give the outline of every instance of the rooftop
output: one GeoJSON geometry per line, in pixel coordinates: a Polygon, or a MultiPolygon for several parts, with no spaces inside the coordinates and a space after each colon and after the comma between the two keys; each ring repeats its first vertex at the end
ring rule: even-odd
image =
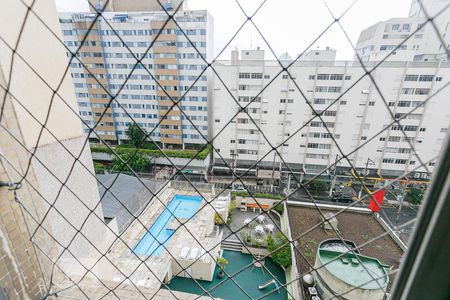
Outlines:
{"type": "Polygon", "coordinates": [[[121,174],[117,178],[117,174],[104,174],[102,175],[96,175],[98,182],[98,186],[104,217],[112,219],[116,218],[118,228],[120,233],[133,218],[132,214],[136,216],[141,209],[145,207],[152,197],[152,193],[156,193],[161,187],[163,183],[144,179],[138,179],[137,177],[121,174]],[[108,190],[105,194],[105,186],[108,190]]]}
{"type": "MultiPolygon", "coordinates": [[[[346,211],[337,215],[338,225],[338,229],[343,239],[353,241],[356,245],[362,256],[374,258],[378,260],[381,264],[396,268],[399,266],[403,251],[371,214],[350,211],[346,211]]],[[[293,239],[300,237],[297,241],[297,249],[295,253],[298,271],[301,274],[308,272],[314,265],[318,246],[321,241],[333,238],[338,238],[335,233],[325,232],[322,226],[314,227],[322,221],[319,211],[315,208],[288,205],[288,211],[291,229],[293,239]]],[[[321,209],[321,213],[335,213],[339,210],[321,209]]],[[[390,282],[393,281],[394,276],[390,274],[390,282]]]]}

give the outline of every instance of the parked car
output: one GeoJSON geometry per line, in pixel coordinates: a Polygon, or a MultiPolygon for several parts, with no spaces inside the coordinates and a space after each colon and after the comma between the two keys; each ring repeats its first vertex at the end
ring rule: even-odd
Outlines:
{"type": "Polygon", "coordinates": [[[330,198],[331,201],[333,202],[350,203],[352,202],[352,195],[344,193],[334,193],[330,198]]]}
{"type": "Polygon", "coordinates": [[[234,192],[247,192],[247,190],[242,186],[236,186],[231,190],[234,192]]]}

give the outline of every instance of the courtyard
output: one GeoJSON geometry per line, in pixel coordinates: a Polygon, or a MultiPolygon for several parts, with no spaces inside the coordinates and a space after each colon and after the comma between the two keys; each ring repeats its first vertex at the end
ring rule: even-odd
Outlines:
{"type": "Polygon", "coordinates": [[[225,267],[225,271],[229,278],[225,275],[220,279],[216,276],[220,268],[216,266],[212,282],[199,280],[196,283],[193,279],[178,277],[173,278],[167,286],[167,288],[176,291],[191,293],[199,295],[208,296],[208,291],[211,296],[227,300],[246,299],[284,300],[288,298],[287,291],[283,285],[287,283],[283,269],[275,264],[270,258],[266,258],[264,262],[265,268],[253,268],[252,263],[252,256],[238,252],[223,250],[223,257],[228,260],[229,264],[225,267]],[[277,283],[269,284],[266,288],[259,289],[259,286],[267,283],[273,279],[277,283]]]}

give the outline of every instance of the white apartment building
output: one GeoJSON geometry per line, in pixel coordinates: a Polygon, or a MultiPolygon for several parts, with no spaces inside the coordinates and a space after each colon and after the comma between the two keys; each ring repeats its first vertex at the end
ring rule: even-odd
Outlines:
{"type": "Polygon", "coordinates": [[[378,61],[382,60],[400,44],[399,48],[386,59],[390,61],[420,61],[449,60],[444,49],[450,49],[450,31],[449,33],[450,8],[441,12],[446,6],[450,4],[449,0],[413,0],[408,17],[394,18],[377,23],[362,31],[357,42],[356,47],[357,52],[363,61],[378,61]],[[427,23],[427,15],[430,17],[438,16],[433,20],[439,32],[439,36],[430,22],[427,23]],[[400,43],[407,39],[403,44],[400,43]]]}
{"type": "MultiPolygon", "coordinates": [[[[234,60],[217,62],[214,66],[221,79],[215,78],[214,89],[214,121],[213,134],[215,147],[219,149],[219,154],[215,153],[215,172],[229,170],[223,160],[231,167],[236,159],[237,171],[241,172],[251,167],[250,175],[256,175],[259,169],[287,171],[287,165],[295,172],[317,173],[333,163],[337,155],[347,154],[356,168],[363,169],[370,158],[368,168],[374,173],[378,172],[385,176],[394,176],[419,167],[413,148],[425,162],[438,155],[450,123],[448,92],[443,91],[425,102],[430,96],[447,83],[450,77],[450,62],[385,62],[372,73],[385,99],[387,106],[369,77],[364,75],[364,69],[356,62],[340,62],[332,60],[311,60],[313,56],[330,58],[335,51],[329,50],[314,50],[307,54],[308,60],[295,62],[288,70],[294,76],[297,87],[276,61],[264,60],[264,50],[242,50],[240,60],[236,52],[232,54],[234,60]],[[388,106],[396,118],[417,109],[400,122],[401,128],[396,124],[390,125],[393,120],[388,110],[388,106]],[[325,111],[322,117],[328,128],[329,133],[319,118],[312,119],[314,114],[307,102],[318,112],[325,111]],[[245,112],[239,112],[239,105],[245,106],[256,126],[245,112]],[[272,151],[272,146],[278,146],[282,159],[272,151]],[[331,135],[335,137],[341,151],[332,140],[331,135]],[[406,135],[401,132],[402,127],[406,135]]],[[[414,172],[414,178],[426,178],[425,168],[421,167],[414,172]]],[[[343,159],[337,168],[348,170],[349,164],[343,159]]],[[[429,171],[433,170],[434,160],[427,164],[429,171]]],[[[367,67],[373,67],[376,62],[367,62],[367,67]]]]}
{"type": "MultiPolygon", "coordinates": [[[[162,10],[151,12],[104,12],[88,34],[88,29],[94,20],[96,14],[88,13],[61,13],[60,20],[64,40],[71,52],[76,52],[85,38],[78,55],[81,62],[75,58],[71,61],[70,68],[74,83],[80,115],[90,128],[98,122],[95,132],[90,134],[90,138],[96,140],[100,138],[113,144],[124,142],[127,138],[125,133],[128,126],[134,122],[151,134],[151,139],[160,142],[167,148],[184,148],[206,143],[202,136],[208,136],[208,103],[209,99],[208,70],[204,72],[206,64],[196,49],[208,60],[213,54],[213,20],[206,11],[181,11],[176,14],[175,20],[194,44],[195,48],[183,34],[175,22],[170,21],[165,25],[168,16],[162,10]],[[170,109],[174,102],[180,101],[181,110],[177,107],[170,109]],[[111,106],[107,108],[111,95],[116,97],[111,106]],[[139,58],[143,64],[135,65],[139,58]],[[106,112],[99,122],[105,108],[106,112]]],[[[84,126],[85,133],[90,132],[88,127],[84,126]]]]}

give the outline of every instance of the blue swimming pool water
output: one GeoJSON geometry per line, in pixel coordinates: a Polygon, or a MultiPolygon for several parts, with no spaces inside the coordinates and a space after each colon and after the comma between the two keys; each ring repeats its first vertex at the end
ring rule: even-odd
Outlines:
{"type": "Polygon", "coordinates": [[[152,256],[150,255],[159,256],[165,248],[161,245],[165,245],[173,234],[173,230],[167,228],[174,218],[174,217],[181,218],[191,218],[197,211],[202,199],[200,196],[175,195],[174,197],[161,214],[135,247],[133,251],[137,254],[152,256]]]}

